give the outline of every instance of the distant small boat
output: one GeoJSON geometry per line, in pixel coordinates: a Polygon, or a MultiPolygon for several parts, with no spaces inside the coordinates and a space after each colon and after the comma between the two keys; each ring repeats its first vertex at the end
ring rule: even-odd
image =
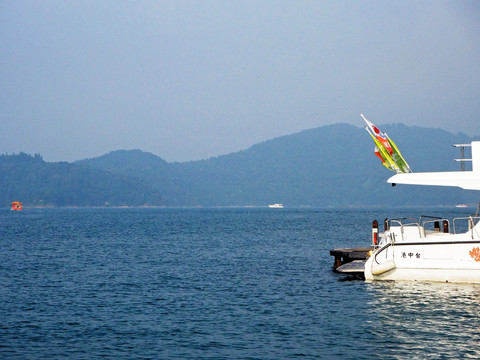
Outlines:
{"type": "Polygon", "coordinates": [[[23,203],[21,202],[15,201],[10,204],[12,205],[11,210],[22,210],[23,203]]]}
{"type": "Polygon", "coordinates": [[[284,208],[283,204],[279,203],[274,203],[276,204],[269,204],[268,207],[271,208],[284,208]]]}
{"type": "Polygon", "coordinates": [[[457,204],[456,207],[459,208],[467,208],[467,205],[465,204],[457,204]]]}

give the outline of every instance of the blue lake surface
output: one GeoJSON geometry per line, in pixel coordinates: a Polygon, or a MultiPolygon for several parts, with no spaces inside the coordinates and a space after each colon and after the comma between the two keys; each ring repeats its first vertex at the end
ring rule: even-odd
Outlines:
{"type": "Polygon", "coordinates": [[[369,283],[358,280],[348,280],[332,271],[333,258],[329,255],[329,249],[351,246],[369,246],[372,220],[411,215],[418,217],[423,214],[457,216],[468,215],[473,209],[337,209],[251,209],[26,209],[19,212],[0,210],[0,358],[9,359],[375,359],[439,359],[480,358],[480,286],[472,285],[396,282],[369,283]]]}

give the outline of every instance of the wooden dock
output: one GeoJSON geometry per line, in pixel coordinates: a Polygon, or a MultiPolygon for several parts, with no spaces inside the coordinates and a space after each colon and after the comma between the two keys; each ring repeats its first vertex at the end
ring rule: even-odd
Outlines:
{"type": "Polygon", "coordinates": [[[330,250],[330,255],[334,257],[333,270],[344,273],[363,273],[364,265],[365,261],[368,259],[370,250],[372,250],[371,246],[364,248],[343,248],[330,250]]]}

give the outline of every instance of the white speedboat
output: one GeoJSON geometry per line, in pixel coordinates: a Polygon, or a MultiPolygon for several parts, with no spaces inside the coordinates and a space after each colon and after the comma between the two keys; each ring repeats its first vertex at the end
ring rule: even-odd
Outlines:
{"type": "MultiPolygon", "coordinates": [[[[478,217],[470,217],[454,219],[451,223],[449,219],[426,217],[416,220],[407,218],[386,220],[384,224],[384,232],[378,235],[378,226],[374,221],[373,232],[373,248],[364,266],[364,275],[366,280],[402,280],[480,283],[480,223],[478,217]],[[463,224],[463,230],[459,230],[463,224]]],[[[392,184],[407,184],[437,186],[454,186],[469,190],[480,190],[480,141],[471,142],[472,157],[472,171],[412,173],[409,167],[407,172],[399,171],[387,181],[392,184]]],[[[391,159],[396,159],[394,153],[391,159]]]]}
{"type": "Polygon", "coordinates": [[[274,203],[276,204],[269,204],[268,207],[271,208],[284,208],[283,204],[279,203],[274,203]]]}

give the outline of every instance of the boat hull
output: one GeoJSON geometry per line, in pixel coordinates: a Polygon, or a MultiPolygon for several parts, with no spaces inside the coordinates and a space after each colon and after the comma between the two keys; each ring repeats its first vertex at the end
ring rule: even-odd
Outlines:
{"type": "Polygon", "coordinates": [[[433,281],[438,282],[457,282],[480,283],[480,241],[444,241],[442,242],[424,242],[414,243],[388,244],[380,248],[367,260],[364,271],[365,279],[370,281],[379,280],[433,281]]]}
{"type": "Polygon", "coordinates": [[[464,283],[480,283],[480,270],[475,271],[464,269],[441,269],[419,268],[414,269],[396,268],[388,272],[376,275],[369,274],[365,271],[365,281],[418,281],[441,282],[464,283]]]}

